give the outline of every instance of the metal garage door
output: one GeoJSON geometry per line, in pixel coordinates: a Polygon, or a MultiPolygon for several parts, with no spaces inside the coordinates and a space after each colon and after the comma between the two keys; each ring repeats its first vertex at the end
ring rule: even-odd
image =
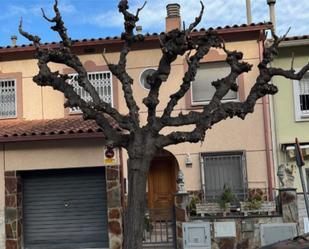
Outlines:
{"type": "Polygon", "coordinates": [[[108,248],[107,216],[106,197],[106,189],[105,172],[104,168],[92,168],[90,169],[75,169],[55,170],[37,171],[27,172],[23,174],[23,225],[24,243],[25,249],[66,249],[89,248],[108,248]]]}

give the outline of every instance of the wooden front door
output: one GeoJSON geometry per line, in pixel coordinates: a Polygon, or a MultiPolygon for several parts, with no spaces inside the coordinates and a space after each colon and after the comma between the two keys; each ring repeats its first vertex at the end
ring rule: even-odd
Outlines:
{"type": "Polygon", "coordinates": [[[170,209],[173,207],[174,199],[174,195],[176,191],[176,181],[175,162],[175,158],[159,158],[152,161],[149,173],[148,182],[148,207],[151,209],[170,209]]]}

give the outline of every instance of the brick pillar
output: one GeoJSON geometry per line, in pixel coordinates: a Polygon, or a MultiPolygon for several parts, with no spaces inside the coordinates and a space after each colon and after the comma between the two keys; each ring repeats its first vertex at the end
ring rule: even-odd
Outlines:
{"type": "Polygon", "coordinates": [[[21,249],[22,227],[22,198],[21,183],[21,179],[19,175],[18,175],[16,171],[5,172],[5,219],[6,241],[6,249],[21,249]]]}
{"type": "Polygon", "coordinates": [[[122,215],[121,196],[120,173],[119,166],[106,166],[106,173],[107,195],[108,219],[109,239],[110,249],[121,249],[122,247],[123,236],[122,215]]]}
{"type": "Polygon", "coordinates": [[[182,226],[183,222],[184,222],[188,221],[188,217],[186,208],[188,204],[189,193],[178,193],[176,194],[175,195],[175,207],[176,227],[176,239],[177,247],[178,249],[182,249],[184,248],[183,241],[183,231],[182,226]]]}
{"type": "Polygon", "coordinates": [[[298,223],[298,214],[297,197],[297,193],[295,188],[285,188],[279,190],[280,201],[281,203],[281,208],[283,217],[283,221],[286,223],[298,223]]]}

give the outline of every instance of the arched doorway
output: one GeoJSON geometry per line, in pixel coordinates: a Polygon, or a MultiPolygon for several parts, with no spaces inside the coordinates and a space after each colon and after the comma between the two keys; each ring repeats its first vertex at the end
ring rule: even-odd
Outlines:
{"type": "Polygon", "coordinates": [[[162,218],[166,219],[173,207],[174,201],[174,195],[176,192],[176,178],[178,173],[179,167],[177,160],[173,154],[165,150],[162,150],[152,159],[148,177],[148,207],[153,218],[162,218]]]}

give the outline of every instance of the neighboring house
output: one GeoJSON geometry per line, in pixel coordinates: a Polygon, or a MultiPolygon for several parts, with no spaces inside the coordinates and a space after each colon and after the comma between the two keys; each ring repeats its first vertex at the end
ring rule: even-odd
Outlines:
{"type": "MultiPolygon", "coordinates": [[[[275,158],[276,158],[275,165],[277,170],[279,165],[285,165],[293,170],[294,180],[294,186],[299,193],[303,192],[298,171],[296,165],[294,148],[295,138],[299,139],[306,164],[303,168],[303,173],[308,187],[309,180],[309,73],[300,81],[290,80],[283,78],[274,78],[273,83],[278,86],[279,90],[278,94],[274,95],[273,100],[273,136],[276,149],[275,158]]],[[[274,66],[289,69],[292,65],[296,71],[308,63],[309,51],[309,36],[303,36],[287,37],[281,44],[279,51],[279,55],[274,62],[274,66]],[[294,60],[292,61],[293,56],[294,60]]],[[[303,216],[307,216],[304,207],[303,197],[299,194],[300,223],[302,229],[303,227],[303,216]]]]}
{"type": "MultiPolygon", "coordinates": [[[[36,249],[47,248],[113,248],[121,243],[122,235],[120,172],[119,159],[115,166],[105,166],[104,159],[105,139],[102,131],[94,121],[84,121],[80,115],[76,115],[77,110],[65,110],[63,106],[64,96],[50,89],[38,87],[31,80],[37,69],[33,58],[33,48],[29,46],[3,49],[0,52],[6,60],[1,62],[0,85],[0,182],[2,191],[0,196],[1,210],[0,234],[1,238],[0,248],[14,249],[25,248],[36,249]]],[[[96,74],[90,73],[91,77],[95,77],[95,83],[106,90],[111,97],[112,79],[109,73],[100,69],[96,74]]]]}
{"type": "MultiPolygon", "coordinates": [[[[91,121],[84,122],[79,111],[63,108],[64,96],[50,88],[42,88],[33,83],[32,78],[38,71],[32,45],[0,48],[1,63],[0,82],[0,184],[6,189],[0,195],[0,202],[5,212],[5,226],[2,212],[1,233],[8,248],[19,248],[23,245],[31,249],[52,247],[56,243],[62,246],[82,245],[86,248],[95,247],[113,247],[121,242],[121,205],[119,176],[126,179],[126,152],[119,150],[118,166],[104,167],[103,157],[105,142],[103,132],[91,121]],[[4,226],[7,231],[4,239],[4,226]]],[[[148,209],[163,208],[169,209],[173,205],[176,188],[176,179],[180,169],[184,174],[185,187],[189,192],[199,195],[207,201],[216,200],[221,193],[224,185],[228,185],[240,200],[246,199],[249,189],[262,189],[267,198],[272,199],[275,176],[273,169],[269,116],[269,106],[268,97],[258,101],[254,112],[244,120],[237,119],[227,120],[214,126],[207,134],[205,142],[201,144],[185,144],[168,147],[154,158],[150,170],[148,182],[148,209]]],[[[116,62],[121,48],[120,37],[110,38],[75,41],[73,48],[89,73],[89,78],[100,91],[101,97],[124,113],[128,111],[121,90],[116,78],[112,76],[104,62],[101,54],[106,48],[108,61],[116,62]]],[[[258,74],[257,65],[261,59],[266,30],[270,28],[270,24],[262,23],[220,28],[215,29],[226,40],[227,49],[244,51],[244,60],[254,65],[253,71],[238,78],[239,91],[237,94],[232,92],[225,97],[226,100],[241,101],[245,99],[258,74]]],[[[175,113],[201,109],[209,100],[213,92],[210,82],[225,75],[229,70],[225,62],[225,55],[223,51],[213,49],[202,61],[196,79],[186,97],[178,103],[175,113]]],[[[161,53],[158,34],[146,35],[145,41],[133,50],[128,57],[128,71],[135,81],[133,88],[134,95],[141,109],[141,120],[145,120],[146,108],[141,101],[148,92],[145,80],[148,73],[157,66],[161,53]]],[[[179,86],[186,68],[186,59],[180,56],[172,65],[172,72],[168,81],[162,85],[158,115],[161,113],[169,96],[179,86]]],[[[166,22],[167,31],[173,28],[180,28],[180,15],[167,16],[166,22]]],[[[71,83],[75,85],[74,72],[62,65],[52,64],[52,69],[72,75],[71,83]]],[[[206,31],[202,29],[191,34],[194,38],[206,31]]],[[[57,42],[45,45],[55,47],[57,42]]],[[[87,97],[81,90],[81,95],[87,97]]]]}
{"type": "MultiPolygon", "coordinates": [[[[306,164],[304,171],[304,174],[308,182],[309,172],[309,162],[308,160],[309,152],[309,75],[308,72],[301,81],[294,80],[290,80],[283,78],[276,78],[272,81],[279,87],[279,93],[273,96],[273,118],[274,137],[276,138],[277,166],[283,164],[294,165],[295,181],[294,185],[297,189],[298,192],[302,192],[300,180],[295,160],[294,145],[296,136],[299,139],[306,164]]],[[[309,36],[298,36],[296,37],[287,37],[281,44],[278,58],[275,59],[274,66],[288,69],[291,68],[291,63],[296,71],[308,63],[309,49],[309,36]],[[292,63],[293,56],[294,58],[292,63]]]]}

